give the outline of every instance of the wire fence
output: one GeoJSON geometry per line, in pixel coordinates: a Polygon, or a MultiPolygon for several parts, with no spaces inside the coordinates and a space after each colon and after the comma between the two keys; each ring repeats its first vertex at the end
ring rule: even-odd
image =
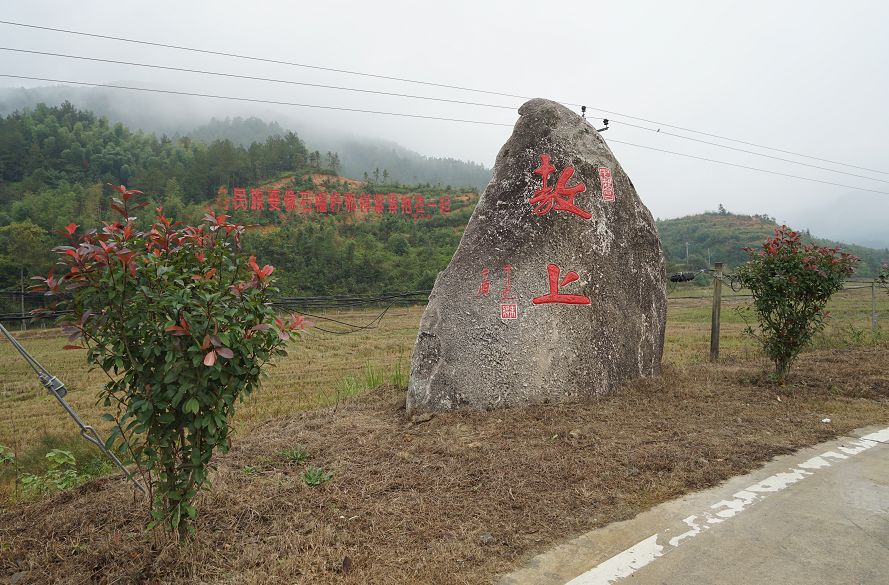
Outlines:
{"type": "MultiPolygon", "coordinates": [[[[312,329],[322,332],[341,335],[375,328],[393,307],[426,304],[431,290],[420,290],[387,292],[378,294],[323,295],[307,296],[282,296],[273,300],[272,305],[280,310],[302,315],[313,321],[312,329]],[[324,313],[335,311],[361,310],[379,308],[380,312],[366,323],[353,323],[324,313]]],[[[57,318],[67,315],[67,311],[53,311],[48,308],[48,299],[42,292],[0,291],[0,301],[7,312],[0,313],[0,323],[9,326],[17,325],[20,329],[53,327],[57,318]]],[[[671,301],[686,300],[712,302],[714,287],[669,283],[667,299],[671,301]],[[690,290],[696,291],[700,294],[682,294],[690,290]]],[[[717,273],[713,271],[699,271],[714,280],[719,280],[728,291],[719,293],[720,300],[751,299],[752,295],[744,291],[735,275],[717,273]]],[[[850,279],[845,282],[843,292],[863,289],[878,289],[883,286],[877,279],[850,279]]],[[[876,324],[876,307],[872,306],[872,320],[876,324]]]]}
{"type": "MultiPolygon", "coordinates": [[[[326,333],[337,334],[352,333],[376,327],[394,306],[407,306],[426,303],[431,290],[414,290],[361,295],[299,296],[285,296],[274,299],[271,304],[278,309],[306,316],[314,322],[313,329],[326,333]],[[318,313],[334,310],[368,309],[381,308],[380,313],[368,323],[352,323],[318,313]],[[337,328],[321,326],[320,322],[327,323],[337,328]]],[[[0,323],[9,326],[17,326],[23,330],[35,327],[44,329],[55,325],[55,320],[68,314],[68,311],[57,311],[49,309],[47,298],[43,293],[12,291],[0,291],[0,299],[5,299],[7,312],[0,313],[0,323]],[[18,310],[8,311],[12,303],[18,310]]]]}

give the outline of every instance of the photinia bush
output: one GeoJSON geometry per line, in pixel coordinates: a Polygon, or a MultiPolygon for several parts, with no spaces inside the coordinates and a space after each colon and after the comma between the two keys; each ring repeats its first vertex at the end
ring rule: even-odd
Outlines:
{"type": "Polygon", "coordinates": [[[881,263],[881,269],[877,277],[877,282],[884,288],[889,292],[889,263],[881,263]]]}
{"type": "Polygon", "coordinates": [[[285,355],[285,344],[304,326],[301,317],[280,321],[270,304],[273,269],[239,253],[244,226],[227,222],[228,217],[210,212],[199,226],[183,226],[168,219],[159,208],[154,222],[146,233],[136,230],[134,197],[142,193],[121,187],[112,207],[122,218],[118,222],[78,235],[78,225],[70,224],[61,232],[70,242],[54,249],[66,271],[62,276],[42,279],[47,294],[66,293],[58,305],[70,310],[72,316],[62,325],[72,344],[67,349],[86,349],[87,361],[103,370],[109,378],[99,398],[111,410],[102,417],[116,424],[107,444],[132,459],[150,490],[151,524],[186,534],[197,514],[193,501],[201,488],[207,485],[208,466],[215,451],[225,452],[229,446],[229,423],[237,402],[258,387],[263,366],[277,355],[285,355]]]}
{"type": "Polygon", "coordinates": [[[749,261],[740,267],[737,272],[740,283],[751,291],[759,325],[758,334],[750,326],[747,331],[759,340],[766,354],[775,363],[775,374],[779,381],[783,381],[792,362],[817,332],[824,327],[826,303],[834,293],[842,289],[844,280],[854,272],[854,268],[859,259],[836,248],[817,247],[801,243],[799,234],[784,225],[775,230],[774,237],[767,239],[760,249],[745,249],[750,255],[749,261]]]}

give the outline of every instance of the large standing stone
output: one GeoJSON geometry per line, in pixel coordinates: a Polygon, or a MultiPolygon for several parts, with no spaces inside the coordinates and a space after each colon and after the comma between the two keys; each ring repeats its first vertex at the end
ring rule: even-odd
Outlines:
{"type": "Polygon", "coordinates": [[[472,215],[459,246],[447,269],[439,274],[421,322],[412,360],[407,400],[408,409],[487,408],[588,397],[610,391],[630,379],[660,373],[666,313],[665,271],[658,235],[651,214],[641,202],[632,184],[598,132],[579,116],[557,103],[537,98],[522,105],[513,134],[499,152],[491,180],[472,215]]]}

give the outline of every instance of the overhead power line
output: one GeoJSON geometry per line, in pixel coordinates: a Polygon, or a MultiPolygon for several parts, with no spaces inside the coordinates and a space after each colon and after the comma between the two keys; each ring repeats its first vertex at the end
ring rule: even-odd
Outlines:
{"type": "Polygon", "coordinates": [[[484,121],[434,116],[353,108],[272,100],[221,95],[137,87],[111,84],[94,83],[8,74],[0,74],[0,77],[24,79],[57,83],[64,83],[83,86],[98,87],[165,94],[199,97],[246,102],[330,110],[412,118],[478,124],[483,125],[512,127],[513,124],[500,123],[484,121]]]}
{"type": "Polygon", "coordinates": [[[466,87],[385,75],[315,65],[295,62],[192,47],[141,40],[43,26],[0,20],[0,24],[65,33],[69,34],[164,48],[193,52],[211,55],[235,58],[265,63],[285,65],[303,68],[344,74],[444,88],[521,99],[530,99],[525,96],[466,87]]]}
{"type": "Polygon", "coordinates": [[[346,91],[440,102],[512,110],[516,110],[518,106],[510,106],[484,103],[393,92],[389,92],[342,86],[329,85],[238,74],[198,69],[194,69],[92,57],[6,47],[0,47],[0,50],[7,51],[89,61],[115,64],[180,72],[193,73],[222,77],[268,82],[342,91],[346,91]]]}
{"type": "MultiPolygon", "coordinates": [[[[207,70],[176,67],[163,65],[118,60],[7,47],[0,47],[1,51],[6,51],[104,63],[197,74],[301,86],[406,98],[510,110],[515,110],[515,106],[510,106],[418,95],[312,83],[207,70]]],[[[828,168],[818,165],[775,156],[713,142],[628,122],[611,120],[614,122],[627,126],[681,139],[788,163],[889,184],[889,180],[881,179],[855,173],[828,168]]]]}
{"type": "Polygon", "coordinates": [[[755,167],[694,155],[643,145],[618,140],[610,139],[609,144],[615,143],[685,157],[754,171],[781,176],[829,185],[842,187],[854,190],[889,195],[889,191],[884,191],[843,184],[797,175],[755,167]]]}
{"type": "MultiPolygon", "coordinates": [[[[881,179],[855,173],[828,168],[820,165],[807,163],[784,158],[726,145],[665,131],[658,129],[621,121],[616,121],[619,124],[660,134],[694,142],[761,157],[821,170],[889,184],[889,180],[881,179]]],[[[609,119],[610,123],[615,121],[609,119]]]]}
{"type": "MultiPolygon", "coordinates": [[[[462,91],[527,100],[529,96],[456,85],[337,68],[214,50],[99,34],[11,21],[0,20],[0,24],[6,25],[116,41],[232,58],[345,74],[462,91]]],[[[662,122],[589,105],[588,109],[629,119],[728,141],[758,148],[855,169],[889,175],[889,172],[814,156],[734,138],[726,136],[662,122]]],[[[566,105],[577,107],[584,105],[563,100],[557,100],[566,105]]]]}
{"type": "MultiPolygon", "coordinates": [[[[500,126],[511,127],[511,124],[474,120],[441,117],[424,115],[361,109],[289,102],[251,98],[198,93],[108,84],[103,84],[8,74],[0,74],[1,77],[42,81],[57,83],[67,83],[77,85],[93,87],[99,87],[156,93],[210,98],[217,99],[321,109],[413,118],[476,124],[492,126],[500,126]]],[[[723,161],[617,140],[611,139],[609,143],[622,144],[705,161],[781,176],[856,190],[889,195],[889,191],[882,191],[833,182],[723,161]]]]}

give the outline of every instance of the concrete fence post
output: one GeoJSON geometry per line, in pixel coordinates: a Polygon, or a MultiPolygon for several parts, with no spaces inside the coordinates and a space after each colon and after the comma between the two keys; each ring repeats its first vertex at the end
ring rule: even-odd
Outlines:
{"type": "Polygon", "coordinates": [[[716,262],[714,266],[713,297],[711,327],[710,352],[710,362],[718,362],[719,352],[720,319],[721,313],[721,291],[723,271],[723,262],[716,262]]]}

